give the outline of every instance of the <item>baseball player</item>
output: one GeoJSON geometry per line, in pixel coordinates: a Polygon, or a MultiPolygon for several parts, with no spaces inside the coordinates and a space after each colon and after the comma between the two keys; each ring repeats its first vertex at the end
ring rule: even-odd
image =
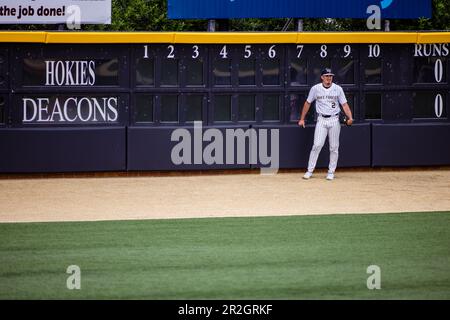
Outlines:
{"type": "Polygon", "coordinates": [[[326,178],[328,180],[333,180],[338,160],[339,138],[341,127],[339,119],[340,109],[341,104],[346,117],[346,125],[350,126],[353,122],[352,112],[348,104],[342,87],[333,83],[333,74],[331,68],[326,68],[321,73],[321,83],[315,85],[311,88],[307,99],[304,104],[301,114],[301,117],[298,123],[301,127],[305,128],[305,117],[309,110],[312,102],[316,100],[316,111],[318,115],[314,136],[314,143],[309,157],[308,170],[303,177],[305,180],[311,178],[316,165],[319,154],[325,142],[326,137],[328,136],[330,149],[330,159],[328,171],[326,178]]]}

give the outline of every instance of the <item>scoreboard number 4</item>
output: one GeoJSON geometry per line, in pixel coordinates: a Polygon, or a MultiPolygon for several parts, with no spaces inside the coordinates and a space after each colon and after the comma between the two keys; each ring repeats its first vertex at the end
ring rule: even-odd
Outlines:
{"type": "Polygon", "coordinates": [[[220,52],[221,57],[224,59],[226,59],[228,54],[226,45],[225,44],[220,52]]]}

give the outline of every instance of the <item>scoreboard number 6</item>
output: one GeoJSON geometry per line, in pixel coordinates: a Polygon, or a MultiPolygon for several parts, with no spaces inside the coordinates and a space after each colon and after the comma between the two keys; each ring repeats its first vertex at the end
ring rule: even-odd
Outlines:
{"type": "Polygon", "coordinates": [[[274,58],[276,57],[276,53],[275,49],[274,49],[276,45],[272,45],[269,49],[268,54],[270,58],[274,58]]]}

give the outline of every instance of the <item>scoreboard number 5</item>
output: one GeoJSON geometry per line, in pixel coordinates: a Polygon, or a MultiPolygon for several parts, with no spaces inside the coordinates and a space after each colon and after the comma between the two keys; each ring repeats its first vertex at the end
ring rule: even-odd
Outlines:
{"type": "Polygon", "coordinates": [[[244,58],[246,58],[246,59],[250,57],[252,54],[251,49],[251,45],[246,45],[244,51],[245,51],[244,58]]]}

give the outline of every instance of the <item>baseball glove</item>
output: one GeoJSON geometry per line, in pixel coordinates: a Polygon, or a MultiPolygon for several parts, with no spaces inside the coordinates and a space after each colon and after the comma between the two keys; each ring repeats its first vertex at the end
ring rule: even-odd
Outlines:
{"type": "Polygon", "coordinates": [[[353,124],[349,122],[347,117],[346,115],[341,113],[340,120],[341,124],[348,126],[350,126],[353,124]]]}

